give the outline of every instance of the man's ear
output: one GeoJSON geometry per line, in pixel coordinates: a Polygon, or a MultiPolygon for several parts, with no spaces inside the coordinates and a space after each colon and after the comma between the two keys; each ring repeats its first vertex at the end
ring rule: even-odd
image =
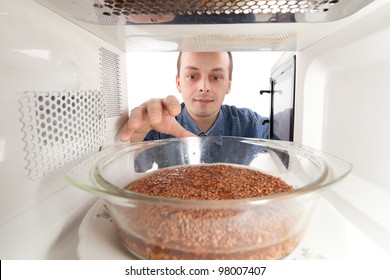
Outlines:
{"type": "Polygon", "coordinates": [[[176,87],[179,93],[180,92],[181,93],[180,78],[177,74],[176,77],[176,87]]]}
{"type": "Polygon", "coordinates": [[[229,83],[226,94],[230,93],[231,87],[231,81],[230,79],[229,83]]]}

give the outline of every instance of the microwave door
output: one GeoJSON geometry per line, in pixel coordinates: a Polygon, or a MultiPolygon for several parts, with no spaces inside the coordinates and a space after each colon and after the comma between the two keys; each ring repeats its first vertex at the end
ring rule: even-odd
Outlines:
{"type": "Polygon", "coordinates": [[[271,93],[270,138],[278,140],[293,141],[294,139],[294,114],[295,104],[294,100],[295,96],[295,69],[296,59],[294,55],[288,61],[273,71],[271,78],[271,93]]]}

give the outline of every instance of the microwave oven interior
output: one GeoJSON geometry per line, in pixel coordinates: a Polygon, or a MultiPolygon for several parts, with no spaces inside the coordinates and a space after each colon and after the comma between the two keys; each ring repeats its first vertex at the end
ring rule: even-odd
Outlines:
{"type": "MultiPolygon", "coordinates": [[[[12,259],[28,258],[49,259],[76,258],[77,228],[96,199],[66,183],[63,174],[69,167],[90,154],[116,142],[117,133],[127,114],[127,105],[136,93],[128,91],[126,57],[129,52],[211,50],[289,52],[289,59],[284,59],[271,70],[270,88],[266,89],[273,105],[271,138],[296,141],[337,155],[353,163],[355,168],[344,185],[326,194],[333,205],[376,244],[390,253],[388,208],[389,194],[388,167],[390,132],[384,128],[389,117],[389,83],[390,41],[389,0],[265,0],[261,1],[241,0],[179,0],[157,1],[135,0],[24,0],[20,1],[1,1],[0,14],[2,41],[0,53],[2,63],[0,79],[2,114],[0,148],[2,186],[0,190],[1,201],[0,222],[0,257],[12,259]],[[288,129],[280,125],[280,120],[287,121],[288,129]],[[371,137],[380,131],[381,137],[371,137]],[[290,111],[287,115],[280,113],[290,111]]],[[[359,244],[348,257],[360,257],[368,255],[359,244]]],[[[260,86],[253,93],[259,97],[260,86]]],[[[288,158],[282,160],[286,166],[290,163],[288,158]]]]}

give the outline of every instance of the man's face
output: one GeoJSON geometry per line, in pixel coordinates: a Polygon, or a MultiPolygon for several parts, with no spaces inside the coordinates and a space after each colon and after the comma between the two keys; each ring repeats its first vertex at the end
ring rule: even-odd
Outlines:
{"type": "Polygon", "coordinates": [[[224,52],[183,52],[181,58],[180,76],[176,78],[176,85],[178,90],[182,95],[183,99],[190,114],[193,119],[206,118],[217,116],[221,105],[225,96],[230,90],[231,82],[229,79],[229,67],[230,63],[228,53],[224,52]]]}

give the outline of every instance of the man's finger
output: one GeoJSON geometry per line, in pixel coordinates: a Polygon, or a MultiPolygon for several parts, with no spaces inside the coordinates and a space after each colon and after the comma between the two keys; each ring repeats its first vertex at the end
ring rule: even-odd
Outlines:
{"type": "Polygon", "coordinates": [[[124,142],[130,141],[130,139],[133,133],[137,130],[141,128],[143,113],[144,115],[145,106],[141,105],[132,109],[130,113],[129,118],[122,130],[120,134],[120,139],[123,143],[124,142]]]}
{"type": "Polygon", "coordinates": [[[157,125],[162,121],[162,117],[163,111],[162,104],[160,99],[154,99],[156,100],[149,101],[146,106],[147,114],[151,126],[157,125]]]}
{"type": "Polygon", "coordinates": [[[181,106],[179,101],[175,96],[171,95],[170,95],[163,99],[163,104],[164,108],[168,111],[169,115],[174,116],[176,116],[180,114],[181,110],[181,106]]]}
{"type": "Polygon", "coordinates": [[[196,136],[196,135],[187,130],[183,127],[176,121],[173,124],[172,128],[169,134],[175,137],[179,138],[183,137],[187,137],[196,136]]]}
{"type": "Polygon", "coordinates": [[[135,131],[141,127],[143,115],[146,109],[146,107],[141,105],[132,109],[130,113],[129,118],[127,125],[129,128],[129,130],[135,131]]]}
{"type": "Polygon", "coordinates": [[[127,123],[126,123],[120,134],[120,141],[125,142],[130,141],[130,140],[132,133],[132,132],[129,127],[127,123]]]}

